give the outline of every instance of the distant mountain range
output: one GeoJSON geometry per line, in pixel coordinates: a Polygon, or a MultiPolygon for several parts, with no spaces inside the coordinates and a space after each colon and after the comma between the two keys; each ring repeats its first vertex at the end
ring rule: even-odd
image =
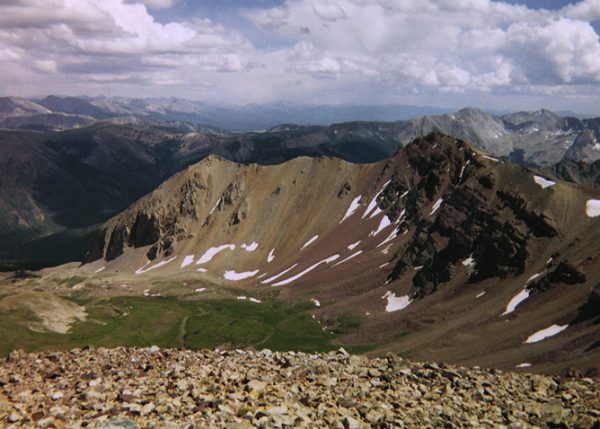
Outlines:
{"type": "Polygon", "coordinates": [[[135,124],[180,121],[205,125],[205,130],[223,130],[231,132],[242,132],[264,130],[283,123],[291,123],[305,125],[321,125],[358,120],[369,121],[388,121],[407,120],[418,116],[447,113],[449,109],[403,105],[319,105],[257,104],[224,107],[210,105],[205,103],[175,98],[145,99],[137,99],[118,97],[67,97],[49,96],[42,99],[28,99],[16,97],[0,97],[0,126],[11,128],[24,128],[56,131],[89,125],[100,120],[109,120],[114,122],[135,124]]]}
{"type": "Polygon", "coordinates": [[[58,131],[88,126],[101,121],[131,125],[168,127],[171,131],[217,133],[265,130],[279,133],[289,130],[305,135],[327,132],[328,124],[361,121],[363,127],[371,127],[390,136],[390,144],[406,144],[416,137],[435,131],[465,139],[498,156],[508,156],[515,162],[528,165],[549,166],[564,160],[592,162],[600,159],[600,118],[582,118],[561,115],[545,110],[494,115],[475,108],[468,108],[452,113],[436,108],[398,105],[382,106],[293,106],[281,104],[228,107],[217,107],[194,101],[173,98],[152,99],[69,97],[50,96],[38,100],[10,97],[0,98],[0,127],[52,131],[58,131]],[[306,125],[324,127],[320,129],[312,128],[301,130],[306,125]]]}

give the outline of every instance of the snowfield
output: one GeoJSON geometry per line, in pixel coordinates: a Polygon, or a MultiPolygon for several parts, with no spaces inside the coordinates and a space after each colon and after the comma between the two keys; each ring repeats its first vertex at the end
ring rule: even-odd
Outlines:
{"type": "Polygon", "coordinates": [[[550,180],[540,176],[534,175],[534,179],[535,183],[539,185],[542,189],[545,189],[552,186],[556,184],[556,182],[550,180]]]}
{"type": "Polygon", "coordinates": [[[178,258],[175,256],[167,260],[163,261],[162,261],[154,265],[147,268],[146,267],[147,265],[151,263],[151,261],[149,261],[143,266],[137,270],[135,272],[136,275],[142,274],[146,272],[150,271],[168,264],[178,258]]]}
{"type": "Polygon", "coordinates": [[[430,216],[434,214],[441,206],[443,202],[443,198],[439,198],[433,206],[431,211],[430,216]]]}
{"type": "Polygon", "coordinates": [[[339,223],[341,224],[343,222],[348,218],[354,214],[359,207],[360,205],[360,201],[362,197],[363,196],[359,195],[351,202],[351,204],[347,210],[347,211],[342,219],[339,223]]]}
{"type": "Polygon", "coordinates": [[[349,256],[333,265],[334,266],[336,266],[348,261],[353,258],[363,253],[363,250],[358,250],[358,251],[350,255],[349,256]]]}
{"type": "Polygon", "coordinates": [[[194,262],[195,256],[196,255],[187,255],[184,259],[180,267],[180,268],[184,268],[190,265],[194,262]]]}
{"type": "Polygon", "coordinates": [[[380,247],[390,242],[396,238],[397,236],[397,232],[395,228],[383,241],[376,246],[376,247],[380,247]]]}
{"type": "Polygon", "coordinates": [[[298,263],[293,264],[293,265],[281,272],[261,282],[262,284],[266,284],[270,283],[275,280],[283,276],[294,269],[294,268],[298,266],[298,263]]]}
{"type": "Polygon", "coordinates": [[[311,271],[315,269],[319,266],[323,264],[328,264],[336,260],[340,257],[339,253],[330,257],[320,261],[314,264],[303,271],[289,278],[273,284],[272,286],[280,286],[288,284],[300,278],[311,271]]]}
{"type": "Polygon", "coordinates": [[[240,247],[248,252],[252,252],[256,250],[258,246],[258,242],[254,241],[250,244],[242,244],[240,247]]]}
{"type": "Polygon", "coordinates": [[[475,265],[475,261],[472,255],[468,258],[466,259],[461,262],[463,266],[468,267],[472,267],[475,265]]]}
{"type": "Polygon", "coordinates": [[[361,240],[358,241],[347,246],[347,249],[352,250],[354,250],[361,242],[361,240]]]}
{"type": "Polygon", "coordinates": [[[591,199],[586,202],[586,213],[588,217],[595,217],[600,216],[600,200],[591,199]]]}
{"type": "Polygon", "coordinates": [[[210,247],[200,258],[196,263],[196,265],[200,265],[211,261],[214,256],[223,251],[227,249],[231,250],[235,250],[236,246],[233,244],[227,244],[214,247],[210,247]]]}
{"type": "Polygon", "coordinates": [[[503,316],[514,312],[514,311],[518,305],[528,298],[530,293],[527,289],[524,289],[521,291],[510,300],[506,307],[506,310],[500,315],[503,316]]]}
{"type": "Polygon", "coordinates": [[[301,248],[301,250],[305,248],[311,244],[318,239],[319,235],[315,235],[304,244],[301,248]]]}
{"type": "Polygon", "coordinates": [[[391,292],[392,291],[387,291],[385,295],[381,299],[387,299],[387,303],[385,311],[388,312],[393,312],[401,310],[407,307],[412,301],[408,295],[405,295],[400,297],[396,297],[395,293],[391,292]]]}
{"type": "Polygon", "coordinates": [[[563,331],[569,327],[569,325],[558,325],[554,324],[547,328],[540,330],[528,337],[525,343],[529,344],[538,342],[555,335],[563,331]]]}
{"type": "Polygon", "coordinates": [[[238,272],[231,270],[227,271],[226,270],[223,277],[227,280],[234,281],[238,281],[253,277],[254,276],[259,272],[259,270],[243,272],[238,273],[238,272]]]}
{"type": "Polygon", "coordinates": [[[384,215],[380,222],[379,226],[378,226],[377,230],[373,231],[368,235],[372,236],[375,236],[392,224],[391,220],[387,217],[389,216],[384,215]]]}
{"type": "Polygon", "coordinates": [[[362,217],[363,219],[367,217],[376,206],[377,204],[377,199],[391,181],[391,180],[386,181],[380,190],[373,198],[370,202],[362,217]]]}

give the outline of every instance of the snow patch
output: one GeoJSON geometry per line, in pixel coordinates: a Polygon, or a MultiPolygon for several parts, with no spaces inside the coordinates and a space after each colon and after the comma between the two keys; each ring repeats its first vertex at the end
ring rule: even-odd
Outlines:
{"type": "Polygon", "coordinates": [[[541,276],[546,272],[541,272],[539,273],[533,274],[532,276],[527,279],[526,284],[527,284],[541,276]]]}
{"type": "Polygon", "coordinates": [[[162,261],[154,265],[147,268],[145,267],[151,262],[149,261],[143,266],[137,270],[135,272],[136,275],[142,274],[146,272],[150,271],[168,264],[178,258],[175,256],[167,260],[163,261],[162,261]]]}
{"type": "Polygon", "coordinates": [[[187,255],[184,259],[180,267],[181,268],[183,268],[190,265],[194,262],[195,256],[196,255],[187,255]]]}
{"type": "Polygon", "coordinates": [[[538,342],[550,337],[556,335],[561,332],[568,328],[569,326],[568,324],[564,325],[558,325],[554,324],[547,328],[540,330],[528,337],[525,343],[529,344],[538,342]]]}
{"type": "Polygon", "coordinates": [[[338,254],[332,256],[318,262],[309,267],[303,271],[289,278],[273,284],[272,286],[281,286],[292,282],[298,279],[311,271],[315,269],[322,264],[328,264],[338,259],[340,255],[338,254]]]}
{"type": "Polygon", "coordinates": [[[216,203],[211,210],[210,209],[209,215],[213,215],[212,214],[216,209],[221,201],[221,198],[219,198],[216,203]]]}
{"type": "Polygon", "coordinates": [[[525,363],[521,363],[517,365],[515,365],[515,368],[526,368],[531,367],[531,363],[523,362],[525,363]]]}
{"type": "Polygon", "coordinates": [[[238,296],[237,299],[240,300],[247,300],[247,297],[245,296],[238,296]]]}
{"type": "Polygon", "coordinates": [[[385,215],[384,215],[380,222],[380,223],[376,231],[372,231],[369,235],[371,236],[375,236],[381,232],[382,230],[386,228],[392,224],[391,220],[385,215]]]}
{"type": "Polygon", "coordinates": [[[458,182],[460,183],[461,182],[465,171],[470,162],[470,160],[467,160],[465,164],[463,165],[459,174],[459,178],[458,182]]]}
{"type": "Polygon", "coordinates": [[[379,266],[380,269],[382,269],[386,266],[389,265],[389,262],[385,262],[387,263],[384,263],[380,265],[379,266]]]}
{"type": "Polygon", "coordinates": [[[591,199],[586,202],[586,213],[588,217],[595,217],[600,216],[600,200],[591,199]]]}
{"type": "Polygon", "coordinates": [[[204,268],[200,268],[196,270],[199,272],[204,273],[208,272],[206,271],[208,270],[204,268]]]}
{"type": "Polygon", "coordinates": [[[245,243],[240,246],[242,248],[248,252],[252,252],[256,250],[258,246],[258,242],[254,241],[250,244],[245,244],[245,243]]]}
{"type": "Polygon", "coordinates": [[[434,214],[441,206],[443,202],[443,198],[439,198],[435,203],[432,208],[432,210],[430,214],[430,216],[434,214]]]}
{"type": "Polygon", "coordinates": [[[319,235],[315,235],[310,239],[302,246],[300,250],[301,250],[308,246],[318,239],[319,235]]]}
{"type": "Polygon", "coordinates": [[[388,244],[381,252],[381,254],[386,255],[388,254],[392,246],[392,244],[388,244]]]}
{"type": "Polygon", "coordinates": [[[388,237],[381,242],[375,247],[380,247],[393,240],[397,237],[397,231],[395,230],[393,230],[388,237]]]}
{"type": "Polygon", "coordinates": [[[476,298],[480,298],[484,296],[487,293],[484,291],[481,292],[476,295],[476,298]]]}
{"type": "Polygon", "coordinates": [[[391,181],[391,180],[386,181],[380,190],[373,198],[370,202],[362,217],[363,219],[367,217],[376,206],[377,204],[377,199],[386,187],[391,181]]]}
{"type": "Polygon", "coordinates": [[[255,276],[259,271],[259,270],[243,272],[238,273],[238,272],[231,270],[225,271],[224,276],[226,280],[234,281],[238,281],[246,279],[255,276]]]}
{"type": "Polygon", "coordinates": [[[348,261],[349,260],[363,253],[363,250],[360,250],[354,253],[342,260],[333,265],[334,266],[336,266],[348,261]]]}
{"type": "Polygon", "coordinates": [[[261,303],[262,301],[258,299],[252,297],[251,296],[248,300],[255,303],[261,303]]]}
{"type": "Polygon", "coordinates": [[[297,262],[290,267],[279,273],[261,282],[263,284],[267,284],[275,280],[276,280],[289,272],[299,265],[298,264],[297,262]]]}
{"type": "Polygon", "coordinates": [[[545,189],[552,186],[556,184],[556,182],[552,181],[540,176],[534,175],[534,179],[535,183],[539,185],[542,189],[545,189]]]}
{"type": "Polygon", "coordinates": [[[484,158],[495,162],[499,162],[499,159],[488,156],[484,156],[486,155],[482,156],[484,158]]]}
{"type": "Polygon", "coordinates": [[[94,273],[99,273],[105,270],[107,268],[104,266],[94,271],[94,273]]]}
{"type": "Polygon", "coordinates": [[[268,273],[264,273],[260,275],[256,278],[259,279],[264,278],[267,274],[268,273]]]}
{"type": "Polygon", "coordinates": [[[395,223],[395,224],[399,224],[405,220],[406,209],[403,209],[395,223]]]}
{"type": "Polygon", "coordinates": [[[358,241],[347,246],[347,249],[352,250],[358,246],[361,242],[361,240],[358,241]]]}
{"type": "Polygon", "coordinates": [[[461,262],[463,266],[468,267],[472,267],[475,265],[475,261],[471,254],[469,257],[461,262]]]}
{"type": "Polygon", "coordinates": [[[340,222],[339,221],[340,224],[355,213],[358,208],[360,204],[360,201],[362,197],[363,196],[359,195],[352,201],[344,216],[340,222]]]}
{"type": "Polygon", "coordinates": [[[316,299],[312,298],[311,300],[315,305],[316,307],[320,307],[321,305],[320,301],[316,299]]]}
{"type": "Polygon", "coordinates": [[[200,293],[201,292],[205,291],[207,289],[205,288],[196,288],[195,291],[196,292],[200,293]]]}
{"type": "Polygon", "coordinates": [[[373,218],[382,213],[382,210],[378,207],[376,207],[376,208],[369,217],[370,219],[373,218]]]}
{"type": "Polygon", "coordinates": [[[214,247],[210,247],[200,258],[196,263],[196,265],[200,265],[211,261],[214,256],[223,251],[227,249],[231,250],[235,250],[236,246],[233,244],[227,244],[214,247]]]}
{"type": "Polygon", "coordinates": [[[510,300],[506,307],[506,310],[500,315],[503,316],[512,313],[520,303],[521,303],[528,298],[530,294],[529,290],[525,289],[521,291],[510,300]]]}
{"type": "Polygon", "coordinates": [[[267,257],[267,261],[268,263],[272,262],[275,258],[274,252],[275,248],[271,249],[267,257]]]}
{"type": "Polygon", "coordinates": [[[387,299],[387,303],[385,311],[388,312],[392,312],[401,310],[407,307],[412,301],[407,294],[400,297],[396,297],[395,293],[388,291],[381,299],[387,299]]]}

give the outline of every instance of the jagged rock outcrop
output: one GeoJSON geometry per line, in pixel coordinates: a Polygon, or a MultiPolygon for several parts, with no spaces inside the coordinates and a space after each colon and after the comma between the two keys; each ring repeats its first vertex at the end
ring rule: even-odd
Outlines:
{"type": "Polygon", "coordinates": [[[560,262],[555,269],[548,273],[533,281],[528,285],[528,289],[532,291],[534,294],[546,291],[560,284],[569,285],[581,284],[586,282],[586,276],[575,268],[572,263],[564,262],[560,262]]]}
{"type": "Polygon", "coordinates": [[[405,209],[407,225],[413,223],[416,230],[410,241],[397,252],[397,261],[387,281],[396,280],[411,268],[417,266],[421,267],[413,278],[417,296],[421,297],[437,289],[439,285],[452,279],[454,265],[471,257],[476,263],[470,281],[475,282],[494,277],[503,277],[524,273],[529,255],[526,245],[531,237],[555,237],[559,232],[548,215],[527,208],[526,199],[514,190],[496,189],[494,175],[468,146],[461,142],[441,135],[431,134],[425,138],[417,140],[405,149],[407,160],[416,173],[408,182],[402,183],[401,172],[396,171],[390,183],[380,198],[380,205],[393,219],[405,209]],[[405,198],[398,197],[407,191],[405,198]],[[435,209],[429,209],[433,203],[435,209]]]}

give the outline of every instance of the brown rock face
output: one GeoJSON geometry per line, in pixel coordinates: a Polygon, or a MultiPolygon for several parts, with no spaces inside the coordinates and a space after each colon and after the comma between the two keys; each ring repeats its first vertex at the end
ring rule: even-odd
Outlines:
{"type": "Polygon", "coordinates": [[[403,228],[414,226],[415,232],[409,242],[398,251],[396,265],[388,277],[388,282],[397,279],[413,266],[424,266],[413,278],[417,296],[422,296],[433,291],[452,278],[454,266],[469,257],[477,261],[470,281],[475,282],[494,277],[503,277],[523,273],[529,256],[527,246],[530,237],[553,237],[559,233],[546,216],[528,209],[524,198],[514,191],[495,190],[494,174],[487,169],[468,146],[447,136],[432,134],[425,138],[418,139],[404,150],[408,164],[416,170],[415,174],[407,177],[405,165],[401,163],[391,167],[394,172],[392,181],[382,196],[380,207],[386,210],[392,219],[405,209],[407,225],[403,228]],[[435,210],[431,209],[431,202],[440,201],[441,206],[435,210]],[[402,198],[397,198],[404,192],[409,192],[402,198]]]}

